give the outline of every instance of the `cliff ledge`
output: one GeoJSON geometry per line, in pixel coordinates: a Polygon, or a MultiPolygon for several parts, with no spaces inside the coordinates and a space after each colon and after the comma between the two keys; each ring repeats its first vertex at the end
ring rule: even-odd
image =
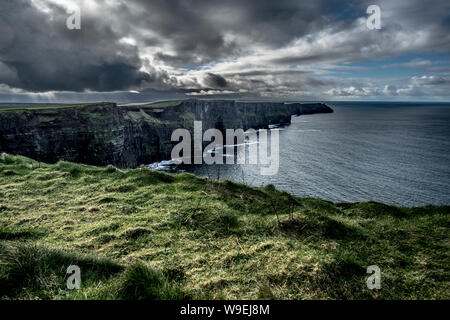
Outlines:
{"type": "Polygon", "coordinates": [[[131,106],[119,106],[114,103],[102,103],[68,106],[28,107],[0,108],[0,151],[12,154],[24,155],[43,162],[54,163],[60,160],[103,166],[109,164],[124,168],[134,167],[169,158],[173,145],[170,140],[173,130],[180,128],[192,129],[194,120],[203,121],[203,128],[257,129],[278,123],[290,123],[292,115],[334,112],[331,108],[321,103],[238,102],[230,100],[184,100],[180,101],[131,106]]]}

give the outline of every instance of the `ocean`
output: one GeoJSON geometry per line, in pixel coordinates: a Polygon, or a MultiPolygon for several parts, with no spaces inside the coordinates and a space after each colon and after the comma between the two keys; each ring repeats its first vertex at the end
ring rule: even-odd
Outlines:
{"type": "Polygon", "coordinates": [[[313,197],[336,202],[348,202],[375,201],[403,206],[414,206],[450,204],[450,103],[360,102],[326,102],[335,112],[331,114],[304,115],[292,118],[292,123],[280,129],[279,172],[272,176],[261,175],[259,165],[221,165],[220,169],[216,166],[196,165],[184,166],[185,170],[201,176],[224,179],[260,186],[272,184],[281,190],[303,197],[313,197]]]}

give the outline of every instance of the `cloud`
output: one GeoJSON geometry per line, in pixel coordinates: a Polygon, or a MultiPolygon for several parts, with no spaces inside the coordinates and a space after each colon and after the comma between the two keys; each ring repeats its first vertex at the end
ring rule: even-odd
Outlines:
{"type": "Polygon", "coordinates": [[[187,95],[194,96],[200,96],[217,95],[223,95],[230,94],[234,94],[237,92],[226,90],[201,90],[197,92],[191,92],[187,93],[187,95]]]}
{"type": "Polygon", "coordinates": [[[208,72],[203,80],[203,81],[207,87],[216,88],[223,88],[227,87],[227,80],[223,77],[217,74],[212,73],[208,72]]]}
{"type": "Polygon", "coordinates": [[[410,81],[414,84],[419,85],[430,85],[434,86],[437,85],[439,86],[444,85],[448,85],[450,84],[450,80],[447,78],[441,76],[429,75],[425,75],[421,76],[413,76],[410,81]]]}
{"type": "Polygon", "coordinates": [[[143,81],[147,81],[151,79],[150,75],[140,70],[142,62],[138,54],[137,48],[120,42],[121,35],[104,21],[96,19],[96,15],[86,12],[83,16],[83,26],[88,32],[81,30],[68,30],[65,26],[68,15],[64,7],[48,2],[46,8],[35,4],[40,2],[18,0],[1,2],[0,19],[3,25],[9,26],[8,30],[13,30],[12,40],[2,32],[1,40],[0,62],[4,68],[8,68],[16,76],[1,80],[6,84],[16,86],[28,91],[37,92],[53,90],[58,91],[82,91],[87,90],[110,91],[125,89],[137,86],[143,81]]]}
{"type": "Polygon", "coordinates": [[[401,63],[385,63],[380,69],[385,71],[403,69],[419,70],[425,74],[410,78],[401,83],[390,75],[371,83],[370,77],[357,77],[360,72],[369,73],[371,68],[360,64],[408,55],[429,54],[448,54],[450,50],[449,20],[450,4],[444,0],[437,0],[430,5],[419,0],[377,1],[381,9],[382,30],[368,30],[366,26],[366,9],[372,1],[336,1],[260,0],[256,2],[236,0],[198,0],[194,2],[179,0],[133,0],[127,1],[93,0],[5,0],[0,3],[0,83],[11,98],[32,97],[47,93],[56,99],[91,99],[95,97],[117,99],[152,99],[156,97],[182,97],[188,95],[221,95],[238,98],[259,98],[302,99],[314,97],[353,96],[358,97],[413,95],[437,95],[447,96],[449,63],[438,63],[430,57],[416,57],[401,63]],[[67,7],[75,5],[81,8],[82,30],[66,29],[67,7]]]}
{"type": "Polygon", "coordinates": [[[373,96],[378,94],[378,90],[377,88],[369,87],[361,87],[349,86],[351,87],[339,88],[334,88],[327,91],[326,92],[327,95],[334,96],[353,96],[360,97],[369,96],[373,96]]]}
{"type": "Polygon", "coordinates": [[[382,66],[384,69],[396,67],[406,68],[417,69],[421,69],[426,68],[432,65],[432,61],[424,59],[417,58],[412,60],[408,62],[392,64],[390,64],[382,66]]]}
{"type": "Polygon", "coordinates": [[[407,97],[416,97],[420,96],[439,97],[450,97],[450,78],[441,76],[431,75],[423,75],[421,76],[413,76],[409,78],[399,80],[397,85],[389,84],[382,86],[373,85],[364,87],[355,85],[355,86],[332,88],[326,92],[327,95],[337,97],[381,97],[379,96],[396,97],[400,96],[407,97]]]}

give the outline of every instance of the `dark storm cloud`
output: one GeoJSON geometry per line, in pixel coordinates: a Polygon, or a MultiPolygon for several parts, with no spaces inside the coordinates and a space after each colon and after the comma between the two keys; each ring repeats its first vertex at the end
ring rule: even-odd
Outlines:
{"type": "Polygon", "coordinates": [[[172,45],[177,54],[165,58],[174,58],[178,61],[182,60],[186,63],[203,63],[247,50],[246,45],[251,45],[256,42],[276,47],[286,44],[294,38],[304,35],[325,24],[324,18],[321,13],[324,5],[317,1],[282,0],[278,1],[268,0],[249,1],[233,0],[226,1],[218,0],[198,0],[193,2],[178,0],[139,0],[132,2],[140,7],[138,15],[133,21],[140,27],[151,29],[165,39],[170,39],[172,45]],[[235,39],[226,39],[226,34],[245,35],[247,43],[241,43],[235,39]]]}
{"type": "Polygon", "coordinates": [[[101,65],[93,65],[87,64],[76,67],[72,66],[67,66],[63,63],[59,66],[52,65],[52,66],[43,63],[37,65],[33,63],[10,61],[6,65],[13,67],[17,72],[22,89],[36,92],[48,90],[63,91],[81,91],[87,89],[91,89],[99,91],[112,91],[126,89],[130,87],[139,85],[143,81],[149,81],[150,77],[148,74],[139,72],[136,66],[130,65],[125,62],[109,63],[105,63],[101,65]]]}
{"type": "Polygon", "coordinates": [[[157,52],[154,57],[158,60],[162,61],[170,65],[181,66],[189,62],[189,61],[192,57],[174,55],[166,54],[162,52],[157,52]]]}
{"type": "Polygon", "coordinates": [[[88,90],[109,91],[125,89],[138,85],[143,81],[149,81],[151,76],[140,71],[141,63],[136,48],[128,45],[119,43],[120,35],[107,24],[100,23],[88,14],[83,15],[83,28],[90,31],[76,30],[67,30],[65,19],[69,16],[62,7],[50,4],[50,8],[53,12],[52,19],[44,12],[40,11],[28,1],[21,0],[15,1],[2,1],[0,15],[1,24],[8,26],[8,30],[13,30],[12,35],[1,31],[0,60],[1,65],[15,75],[15,78],[2,83],[31,91],[64,90],[77,91],[88,90]]]}
{"type": "Polygon", "coordinates": [[[227,87],[227,82],[225,78],[220,75],[211,73],[207,73],[204,79],[206,86],[213,88],[223,88],[227,87]]]}

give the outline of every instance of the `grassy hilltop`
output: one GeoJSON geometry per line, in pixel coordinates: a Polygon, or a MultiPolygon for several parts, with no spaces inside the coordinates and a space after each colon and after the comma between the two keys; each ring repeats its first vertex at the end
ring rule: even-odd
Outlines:
{"type": "Polygon", "coordinates": [[[145,169],[119,170],[111,166],[102,168],[65,162],[50,165],[36,162],[28,158],[3,154],[0,158],[0,297],[4,299],[310,299],[449,299],[449,207],[402,208],[375,203],[336,204],[316,199],[293,197],[270,186],[258,188],[230,182],[198,178],[190,174],[168,174],[145,169]],[[81,290],[66,290],[66,269],[73,263],[81,268],[81,290]],[[366,286],[366,267],[377,264],[381,269],[381,290],[369,290],[366,286]]]}

